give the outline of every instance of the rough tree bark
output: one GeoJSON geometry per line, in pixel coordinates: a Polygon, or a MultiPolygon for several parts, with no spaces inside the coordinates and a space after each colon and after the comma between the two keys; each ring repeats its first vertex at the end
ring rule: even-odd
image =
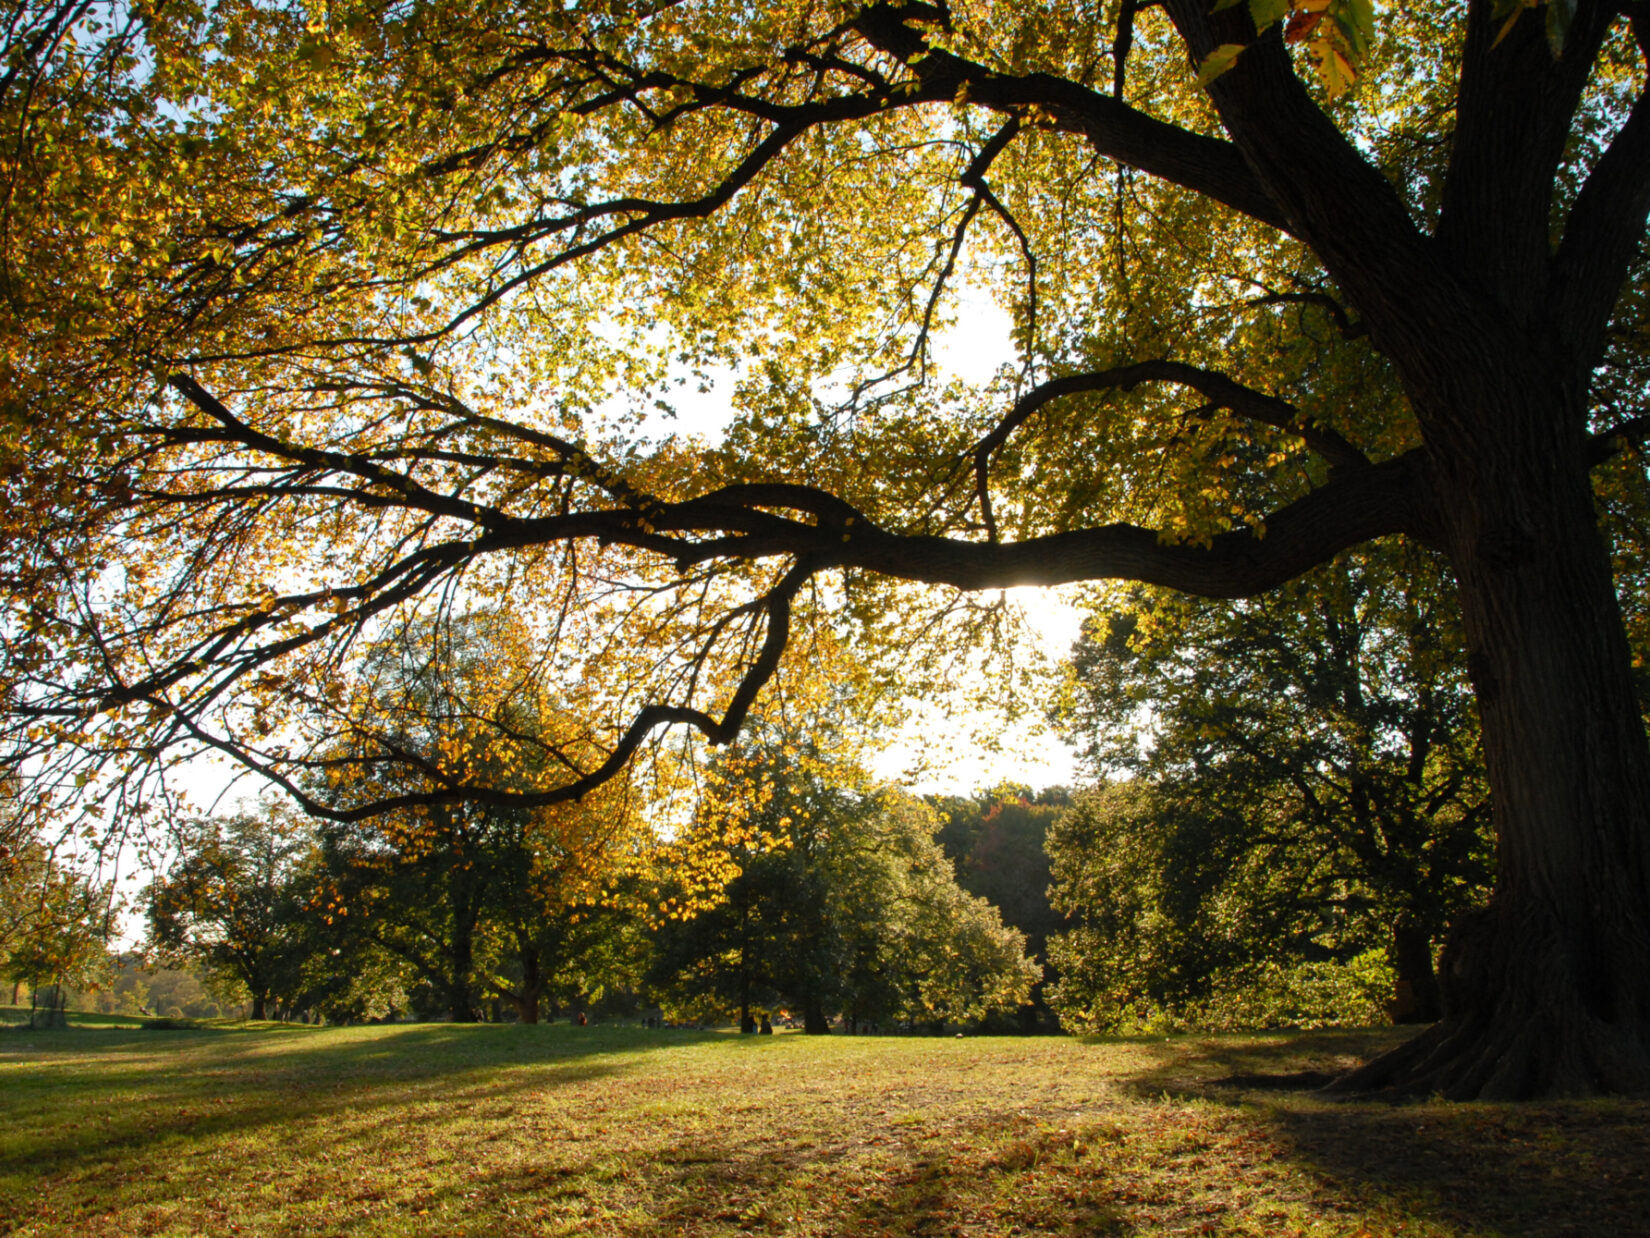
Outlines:
{"type": "MultiPolygon", "coordinates": [[[[1650,1085],[1650,749],[1630,686],[1630,656],[1588,475],[1598,456],[1587,432],[1587,385],[1650,203],[1650,105],[1640,99],[1571,206],[1561,244],[1550,241],[1557,175],[1591,63],[1619,11],[1614,5],[1581,3],[1562,57],[1553,57],[1538,22],[1526,21],[1501,40],[1490,2],[1475,0],[1469,9],[1452,154],[1439,224],[1431,236],[1299,87],[1278,38],[1262,39],[1212,91],[1225,126],[1295,233],[1310,244],[1348,295],[1403,382],[1424,440],[1425,480],[1413,498],[1420,524],[1449,557],[1457,580],[1495,812],[1500,875],[1491,905],[1453,930],[1442,961],[1443,1020],[1414,1042],[1354,1073],[1342,1086],[1498,1098],[1637,1090],[1650,1085]]],[[[1243,32],[1240,11],[1213,17],[1194,0],[1170,0],[1168,8],[1194,57],[1243,32]]]]}
{"type": "Polygon", "coordinates": [[[540,1010],[544,988],[544,981],[541,952],[524,931],[517,931],[517,957],[522,967],[522,978],[519,989],[514,991],[503,987],[494,981],[495,991],[515,1009],[519,1023],[536,1025],[540,1020],[540,1010]]]}
{"type": "Polygon", "coordinates": [[[1650,766],[1650,753],[1630,679],[1630,655],[1587,477],[1589,447],[1578,416],[1555,417],[1539,396],[1562,389],[1560,382],[1506,383],[1524,367],[1509,365],[1483,384],[1496,397],[1480,405],[1485,429],[1470,456],[1441,467],[1435,493],[1460,594],[1494,804],[1498,851],[1498,883],[1490,905],[1454,927],[1441,962],[1443,1019],[1424,1035],[1348,1077],[1343,1086],[1490,1098],[1592,1094],[1650,1089],[1650,766]]]}
{"type": "Polygon", "coordinates": [[[473,942],[469,926],[461,925],[456,928],[449,961],[451,969],[448,979],[446,998],[451,1021],[457,1023],[469,1023],[478,1021],[471,983],[471,975],[473,964],[473,942]]]}
{"type": "Polygon", "coordinates": [[[544,983],[539,951],[525,945],[519,953],[523,969],[523,977],[519,996],[512,995],[520,1021],[527,1024],[539,1023],[540,1007],[544,983]]]}

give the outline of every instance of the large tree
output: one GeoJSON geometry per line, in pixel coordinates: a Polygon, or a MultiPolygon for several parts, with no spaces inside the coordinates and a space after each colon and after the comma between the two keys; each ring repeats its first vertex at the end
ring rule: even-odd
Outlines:
{"type": "Polygon", "coordinates": [[[364,652],[349,700],[328,723],[333,742],[316,760],[304,793],[321,805],[320,856],[338,919],[417,970],[454,1022],[475,1020],[484,986],[512,1002],[525,1022],[536,1022],[547,983],[568,963],[576,939],[586,938],[604,886],[617,884],[645,841],[623,778],[610,779],[575,804],[460,803],[433,793],[457,783],[484,782],[498,789],[532,787],[544,779],[544,768],[578,760],[579,724],[559,707],[560,693],[536,673],[519,624],[498,612],[478,611],[397,628],[364,652]],[[346,811],[364,799],[398,807],[372,816],[346,811]]]}
{"type": "MultiPolygon", "coordinates": [[[[859,4],[527,6],[236,1],[202,8],[24,3],[6,33],[6,401],[7,663],[13,762],[106,793],[200,745],[221,748],[297,792],[347,702],[352,641],[395,611],[481,591],[530,618],[558,684],[582,686],[581,716],[600,717],[531,788],[458,779],[419,789],[421,801],[539,804],[582,796],[663,734],[725,742],[834,612],[888,648],[927,638],[937,663],[986,639],[1000,611],[953,600],[942,623],[911,618],[934,585],[964,593],[1122,576],[1213,597],[1260,594],[1359,543],[1403,533],[1440,551],[1455,578],[1495,807],[1500,879],[1492,905],[1456,931],[1444,965],[1445,1019],[1358,1082],[1475,1097],[1592,1092],[1650,1084],[1650,762],[1591,472],[1643,426],[1650,149],[1643,0],[1418,2],[1373,15],[1363,3],[859,4]],[[942,383],[932,344],[966,278],[1011,312],[1017,363],[977,390],[942,383]],[[639,433],[630,414],[731,372],[736,416],[719,444],[639,433]]],[[[365,795],[310,808],[360,818],[393,806],[365,795]]]]}

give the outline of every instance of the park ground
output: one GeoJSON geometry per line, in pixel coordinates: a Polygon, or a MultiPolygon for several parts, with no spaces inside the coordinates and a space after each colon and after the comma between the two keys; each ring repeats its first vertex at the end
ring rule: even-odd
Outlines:
{"type": "Polygon", "coordinates": [[[1123,1041],[1058,1038],[768,1037],[627,1027],[401,1025],[384,1027],[154,1030],[126,1024],[53,1031],[0,1030],[0,1235],[844,1235],[1405,1235],[1650,1235],[1650,1100],[1498,1105],[1331,1100],[1297,1086],[1399,1040],[1397,1029],[1123,1041]]]}

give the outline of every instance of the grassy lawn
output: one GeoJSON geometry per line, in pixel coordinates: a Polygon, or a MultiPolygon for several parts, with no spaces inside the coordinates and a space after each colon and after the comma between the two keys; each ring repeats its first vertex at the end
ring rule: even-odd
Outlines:
{"type": "MultiPolygon", "coordinates": [[[[147,1016],[124,1014],[104,1014],[70,1010],[65,1013],[71,1028],[113,1028],[134,1029],[163,1022],[147,1016]]],[[[28,1023],[33,1012],[27,1005],[0,1005],[0,1028],[17,1029],[28,1023]]]]}
{"type": "Polygon", "coordinates": [[[92,1026],[63,1032],[0,1031],[0,1232],[22,1235],[722,1235],[1299,1234],[1322,1235],[1650,1235],[1650,1101],[1519,1106],[1351,1103],[1244,1085],[1241,1077],[1332,1070],[1399,1037],[1393,1030],[1124,1042],[1031,1039],[811,1038],[609,1028],[420,1025],[379,1028],[156,1031],[92,1026]]]}

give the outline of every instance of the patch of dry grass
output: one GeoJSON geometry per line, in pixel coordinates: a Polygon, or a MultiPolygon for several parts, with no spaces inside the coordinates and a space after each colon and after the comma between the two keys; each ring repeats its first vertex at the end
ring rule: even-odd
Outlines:
{"type": "Polygon", "coordinates": [[[0,1229],[20,1235],[736,1235],[1470,1235],[1650,1235],[1650,1104],[1624,1101],[1513,1107],[1354,1103],[1216,1082],[1237,1077],[1334,1070],[1398,1039],[1394,1031],[1113,1042],[1044,1038],[754,1037],[616,1028],[419,1026],[285,1031],[0,1033],[0,1229]]]}

